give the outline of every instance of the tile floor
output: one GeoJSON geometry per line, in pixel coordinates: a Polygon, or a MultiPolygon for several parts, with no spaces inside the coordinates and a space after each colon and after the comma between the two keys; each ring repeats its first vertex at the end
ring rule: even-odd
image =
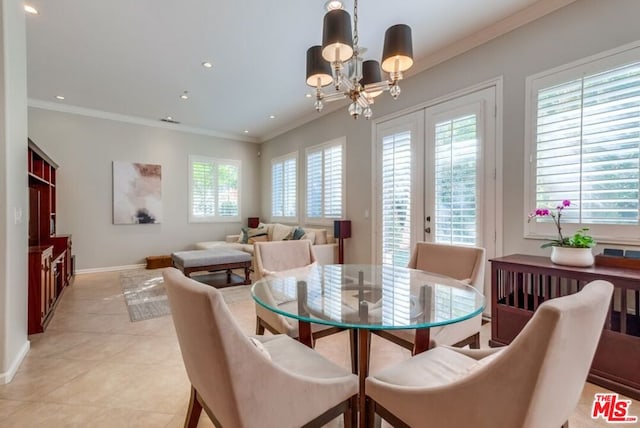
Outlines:
{"type": "MultiPolygon", "coordinates": [[[[183,365],[172,322],[169,316],[134,323],[130,323],[120,286],[118,272],[78,275],[73,285],[66,290],[58,306],[54,317],[45,333],[31,336],[31,349],[11,384],[0,385],[0,427],[152,427],[173,428],[182,427],[189,396],[189,385],[183,365]]],[[[409,357],[409,352],[373,336],[371,371],[409,357]]],[[[343,333],[318,340],[317,351],[337,363],[349,368],[348,337],[343,333]]],[[[592,421],[589,416],[594,393],[605,390],[594,385],[586,384],[579,406],[570,421],[572,428],[609,426],[603,421],[592,421]]],[[[255,312],[252,300],[229,305],[247,334],[253,333],[255,312]]],[[[630,409],[632,414],[640,416],[640,403],[634,400],[630,409]]],[[[204,412],[198,427],[213,427],[204,412]]],[[[483,344],[487,341],[490,333],[487,325],[483,329],[483,344]]]]}

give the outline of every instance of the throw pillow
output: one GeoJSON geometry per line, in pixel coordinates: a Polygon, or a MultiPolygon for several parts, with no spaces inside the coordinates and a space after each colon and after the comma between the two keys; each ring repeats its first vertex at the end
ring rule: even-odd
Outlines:
{"type": "Polygon", "coordinates": [[[255,338],[249,336],[249,340],[261,354],[261,355],[270,360],[271,360],[271,357],[268,351],[260,341],[255,338]]]}
{"type": "Polygon", "coordinates": [[[299,227],[296,227],[293,231],[291,235],[291,239],[294,240],[298,240],[302,238],[305,234],[305,230],[299,227]]]}
{"type": "Polygon", "coordinates": [[[242,238],[241,243],[246,244],[247,244],[249,239],[252,238],[259,236],[266,236],[267,232],[266,228],[253,228],[243,227],[242,230],[242,238]]]}
{"type": "Polygon", "coordinates": [[[285,240],[292,234],[293,227],[284,225],[282,224],[276,223],[273,227],[271,239],[273,241],[280,241],[285,240]]]}
{"type": "Polygon", "coordinates": [[[315,245],[319,245],[326,244],[328,243],[327,236],[327,230],[323,228],[306,228],[305,231],[308,232],[314,232],[315,234],[315,245]]]}
{"type": "Polygon", "coordinates": [[[314,232],[307,232],[302,236],[301,240],[302,239],[310,240],[312,245],[316,244],[315,243],[316,237],[316,233],[314,232]]]}
{"type": "Polygon", "coordinates": [[[251,244],[255,243],[256,242],[267,242],[268,240],[268,236],[266,235],[260,235],[248,239],[248,243],[251,244]]]}

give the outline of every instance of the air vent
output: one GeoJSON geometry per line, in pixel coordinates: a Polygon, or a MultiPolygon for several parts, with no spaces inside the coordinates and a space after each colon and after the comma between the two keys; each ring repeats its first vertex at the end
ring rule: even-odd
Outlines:
{"type": "Polygon", "coordinates": [[[180,124],[180,122],[175,120],[171,118],[162,118],[158,120],[168,123],[175,124],[180,124]]]}

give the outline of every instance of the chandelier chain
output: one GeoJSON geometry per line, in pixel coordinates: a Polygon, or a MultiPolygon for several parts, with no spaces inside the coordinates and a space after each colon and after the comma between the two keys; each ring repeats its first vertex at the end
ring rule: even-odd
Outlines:
{"type": "Polygon", "coordinates": [[[358,47],[358,0],[354,0],[354,31],[353,40],[354,46],[358,47]]]}

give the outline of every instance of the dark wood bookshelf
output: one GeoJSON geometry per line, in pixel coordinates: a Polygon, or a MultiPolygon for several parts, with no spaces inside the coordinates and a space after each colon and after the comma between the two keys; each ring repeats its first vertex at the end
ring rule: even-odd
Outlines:
{"type": "Polygon", "coordinates": [[[58,165],[41,149],[29,138],[28,145],[27,166],[29,193],[29,263],[28,334],[43,332],[52,315],[58,300],[65,288],[71,284],[73,275],[71,235],[56,235],[56,182],[58,165]]]}

